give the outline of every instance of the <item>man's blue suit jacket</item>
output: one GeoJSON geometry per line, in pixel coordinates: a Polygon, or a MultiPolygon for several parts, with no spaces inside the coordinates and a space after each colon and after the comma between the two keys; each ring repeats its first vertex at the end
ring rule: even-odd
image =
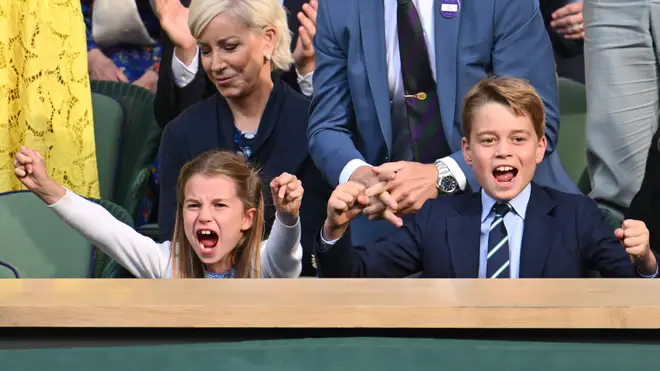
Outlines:
{"type": "MultiPolygon", "coordinates": [[[[478,278],[481,217],[481,196],[479,192],[466,194],[429,200],[409,222],[388,236],[370,245],[353,247],[349,233],[345,234],[331,249],[323,252],[318,234],[315,250],[318,277],[349,277],[394,278],[405,277],[423,271],[421,278],[478,278]]],[[[640,276],[620,243],[615,237],[612,229],[604,219],[601,211],[591,199],[584,195],[568,194],[533,184],[525,218],[521,249],[519,278],[586,278],[590,272],[597,271],[604,277],[626,278],[640,276]]]]}
{"type": "MultiPolygon", "coordinates": [[[[374,166],[390,161],[392,140],[390,97],[387,75],[383,0],[327,0],[319,2],[314,46],[316,51],[316,67],[313,81],[314,89],[308,133],[310,154],[331,185],[337,185],[342,168],[352,159],[361,159],[374,166]]],[[[546,105],[546,134],[548,141],[546,158],[538,168],[535,179],[540,184],[568,192],[579,192],[565,172],[555,151],[559,128],[557,85],[552,48],[539,8],[538,1],[522,0],[483,0],[462,2],[459,14],[453,18],[444,18],[440,13],[441,1],[435,0],[435,37],[437,82],[442,121],[454,158],[465,174],[471,189],[479,189],[472,170],[466,163],[461,152],[461,109],[463,98],[471,87],[490,74],[526,78],[536,89],[546,105]]]]}

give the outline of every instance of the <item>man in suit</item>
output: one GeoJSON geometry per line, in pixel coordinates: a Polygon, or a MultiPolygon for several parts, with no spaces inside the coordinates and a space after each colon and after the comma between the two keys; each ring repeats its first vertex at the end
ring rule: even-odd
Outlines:
{"type": "Polygon", "coordinates": [[[318,273],[322,277],[403,277],[422,271],[422,277],[447,278],[579,278],[596,269],[604,277],[655,277],[658,272],[657,259],[649,245],[649,233],[643,222],[628,219],[613,233],[595,203],[586,196],[560,192],[531,183],[537,164],[541,163],[547,146],[544,123],[545,119],[543,102],[530,85],[517,78],[484,79],[466,95],[462,116],[463,133],[462,150],[465,162],[474,169],[475,177],[483,189],[479,192],[429,200],[410,222],[376,243],[354,248],[347,234],[349,221],[360,213],[369,202],[368,197],[381,191],[378,184],[366,190],[363,184],[350,181],[337,187],[328,203],[327,217],[315,249],[318,273]]]}
{"type": "Polygon", "coordinates": [[[585,41],[586,101],[587,108],[586,123],[587,168],[592,189],[589,194],[601,208],[606,209],[616,218],[622,218],[641,188],[650,149],[654,144],[651,139],[660,128],[660,107],[658,100],[660,93],[658,66],[660,62],[660,3],[656,0],[585,0],[583,13],[586,32],[589,36],[585,41]]]}
{"type": "MultiPolygon", "coordinates": [[[[364,213],[373,217],[383,217],[395,225],[401,225],[400,216],[415,213],[427,199],[477,188],[478,184],[473,171],[463,159],[460,149],[462,135],[460,102],[470,87],[489,74],[516,76],[529,80],[542,96],[546,107],[548,144],[543,163],[539,167],[535,179],[540,184],[571,192],[579,192],[562,167],[555,150],[559,131],[557,85],[551,45],[536,1],[523,0],[437,1],[402,0],[320,1],[315,39],[316,65],[309,131],[310,155],[332,185],[353,181],[369,186],[379,181],[378,174],[371,166],[386,164],[385,171],[397,171],[397,179],[380,196],[371,198],[371,205],[364,213]]],[[[364,243],[372,241],[390,229],[386,223],[373,223],[362,217],[354,220],[354,243],[364,243]]]]}
{"type": "MultiPolygon", "coordinates": [[[[216,88],[206,75],[199,62],[197,45],[188,28],[188,7],[191,0],[155,0],[156,8],[165,35],[157,89],[154,105],[154,113],[159,125],[163,128],[188,107],[216,93],[216,88]]],[[[307,96],[312,94],[312,80],[315,63],[315,56],[312,42],[315,32],[316,12],[318,0],[280,0],[288,11],[288,24],[292,34],[292,48],[295,62],[291,70],[277,77],[283,79],[296,90],[307,96]]]]}

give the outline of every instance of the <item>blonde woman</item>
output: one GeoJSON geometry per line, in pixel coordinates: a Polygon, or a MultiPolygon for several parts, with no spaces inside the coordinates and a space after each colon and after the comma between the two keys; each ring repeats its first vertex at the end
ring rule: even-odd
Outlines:
{"type": "MultiPolygon", "coordinates": [[[[199,46],[201,64],[218,93],[189,108],[169,124],[164,130],[160,150],[160,187],[159,224],[162,241],[171,239],[175,231],[177,178],[184,164],[200,154],[210,150],[221,149],[239,153],[250,163],[261,169],[262,183],[267,184],[281,173],[295,174],[305,185],[306,193],[300,212],[304,255],[302,276],[316,276],[311,258],[314,241],[325,218],[325,206],[332,190],[324,180],[308,154],[307,131],[310,103],[308,99],[280,80],[273,78],[273,71],[287,71],[294,60],[290,49],[291,37],[286,21],[286,13],[279,0],[192,0],[189,10],[189,27],[199,46]]],[[[264,189],[266,207],[264,216],[268,226],[275,220],[276,209],[268,189],[264,189]]]]}
{"type": "Polygon", "coordinates": [[[268,239],[262,242],[264,227],[264,206],[260,176],[238,154],[216,151],[205,153],[183,166],[176,191],[178,205],[173,242],[157,243],[115,219],[106,210],[66,189],[49,177],[42,156],[33,149],[22,147],[15,160],[15,174],[25,186],[46,203],[57,215],[123,266],[138,278],[253,278],[257,277],[278,278],[294,278],[300,276],[302,251],[300,244],[300,224],[297,217],[304,189],[295,176],[283,174],[273,180],[270,185],[273,193],[277,216],[268,239]]]}
{"type": "Polygon", "coordinates": [[[41,151],[48,160],[49,170],[53,178],[75,192],[87,197],[98,197],[99,189],[96,162],[92,105],[87,68],[85,30],[79,1],[73,0],[2,0],[0,4],[0,193],[21,189],[21,184],[14,176],[12,163],[14,154],[23,143],[41,151]]]}

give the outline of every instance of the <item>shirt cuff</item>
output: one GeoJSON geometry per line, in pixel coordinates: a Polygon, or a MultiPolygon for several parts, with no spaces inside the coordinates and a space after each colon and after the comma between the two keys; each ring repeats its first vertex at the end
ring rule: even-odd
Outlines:
{"type": "Polygon", "coordinates": [[[637,273],[643,278],[655,278],[657,277],[659,272],[659,268],[657,264],[656,265],[656,270],[654,274],[652,275],[647,275],[641,274],[641,273],[637,267],[637,273]]]}
{"type": "Polygon", "coordinates": [[[186,66],[182,61],[178,59],[175,52],[173,52],[172,65],[172,70],[173,78],[174,82],[177,87],[182,88],[186,86],[191,83],[194,79],[198,71],[199,55],[199,50],[197,47],[197,51],[194,58],[189,66],[186,66]]]}
{"type": "Polygon", "coordinates": [[[320,233],[320,237],[321,243],[319,246],[319,251],[322,252],[326,252],[330,250],[338,240],[338,239],[330,241],[328,241],[324,238],[322,230],[320,233]]]}
{"type": "Polygon", "coordinates": [[[276,217],[280,222],[283,225],[290,228],[297,226],[299,222],[299,218],[295,218],[290,215],[286,214],[281,214],[280,212],[276,212],[276,217]]]}
{"type": "Polygon", "coordinates": [[[456,180],[461,191],[465,190],[467,180],[465,175],[458,164],[453,158],[449,157],[445,157],[439,160],[439,161],[443,163],[449,170],[456,180]]]}
{"type": "Polygon", "coordinates": [[[302,76],[296,68],[297,81],[301,91],[305,96],[310,97],[313,95],[313,76],[314,70],[302,76]]]}
{"type": "Polygon", "coordinates": [[[71,197],[71,193],[73,193],[72,191],[67,188],[63,186],[61,186],[65,191],[65,195],[55,202],[56,203],[50,204],[45,204],[50,208],[56,208],[58,204],[60,204],[62,201],[63,200],[71,197]]]}
{"type": "Polygon", "coordinates": [[[339,180],[339,184],[343,184],[348,182],[353,172],[358,168],[362,166],[372,166],[360,159],[353,159],[347,163],[341,172],[339,180]]]}

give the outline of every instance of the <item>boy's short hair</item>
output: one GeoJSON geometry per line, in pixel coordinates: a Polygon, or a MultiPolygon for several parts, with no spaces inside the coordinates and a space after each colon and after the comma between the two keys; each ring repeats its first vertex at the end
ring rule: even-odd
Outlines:
{"type": "Polygon", "coordinates": [[[467,94],[464,99],[462,114],[462,129],[464,137],[469,141],[475,112],[484,105],[490,103],[498,103],[510,108],[516,116],[528,116],[532,123],[537,136],[540,140],[545,134],[545,107],[542,100],[536,91],[526,80],[512,77],[489,77],[476,84],[467,94]]]}

